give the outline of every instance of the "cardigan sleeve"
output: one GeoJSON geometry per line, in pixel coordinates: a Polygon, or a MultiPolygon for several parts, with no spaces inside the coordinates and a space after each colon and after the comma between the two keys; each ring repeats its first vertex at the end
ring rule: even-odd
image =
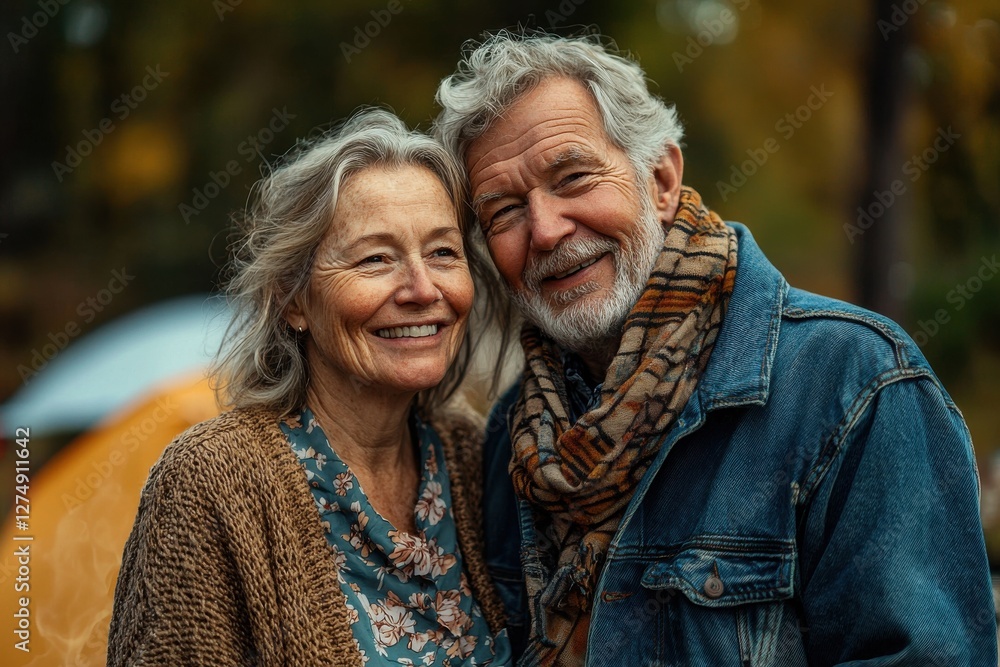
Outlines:
{"type": "Polygon", "coordinates": [[[224,519],[198,471],[185,466],[197,464],[195,457],[166,457],[154,467],[142,495],[136,521],[125,548],[115,594],[107,662],[109,667],[132,665],[248,665],[260,662],[252,638],[243,589],[231,551],[224,519]]]}

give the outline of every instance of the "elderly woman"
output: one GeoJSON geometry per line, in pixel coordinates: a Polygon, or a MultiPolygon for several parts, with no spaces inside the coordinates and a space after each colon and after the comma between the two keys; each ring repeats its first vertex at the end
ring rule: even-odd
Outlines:
{"type": "Polygon", "coordinates": [[[230,290],[236,313],[228,346],[214,368],[221,392],[233,410],[192,428],[172,442],[151,472],[123,558],[110,633],[108,664],[231,665],[510,665],[500,603],[488,579],[480,551],[477,444],[473,427],[436,409],[461,379],[467,358],[466,325],[474,297],[470,266],[476,267],[461,209],[461,173],[434,139],[409,131],[390,113],[371,109],[352,118],[338,132],[304,149],[261,182],[236,251],[230,290]]]}

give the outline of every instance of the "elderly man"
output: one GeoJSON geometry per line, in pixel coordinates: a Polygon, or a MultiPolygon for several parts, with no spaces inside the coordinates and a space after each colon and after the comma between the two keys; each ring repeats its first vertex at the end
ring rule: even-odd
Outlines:
{"type": "Polygon", "coordinates": [[[499,274],[526,321],[521,337],[526,363],[521,382],[502,397],[491,418],[486,454],[485,501],[489,565],[505,597],[512,635],[525,643],[522,665],[796,666],[801,665],[996,665],[996,631],[971,441],[962,416],[914,344],[897,325],[861,308],[791,288],[761,252],[745,226],[723,223],[694,190],[682,185],[681,129],[674,110],[649,93],[639,65],[601,45],[599,39],[501,33],[470,49],[454,74],[441,82],[436,133],[467,167],[472,204],[499,274]]]}

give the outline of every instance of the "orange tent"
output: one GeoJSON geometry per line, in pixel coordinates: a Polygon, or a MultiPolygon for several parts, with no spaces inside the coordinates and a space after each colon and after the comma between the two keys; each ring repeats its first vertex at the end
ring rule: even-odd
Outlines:
{"type": "Polygon", "coordinates": [[[0,560],[0,585],[6,592],[0,598],[0,612],[3,641],[0,645],[0,664],[44,667],[104,665],[114,590],[124,545],[133,524],[141,491],[149,470],[167,444],[178,434],[194,424],[214,416],[220,411],[206,379],[188,378],[156,392],[70,443],[30,480],[28,530],[16,530],[15,515],[7,516],[0,538],[4,546],[0,560]],[[25,637],[16,635],[21,598],[27,598],[28,653],[15,646],[25,637]],[[20,562],[14,550],[27,546],[29,555],[20,562]]]}

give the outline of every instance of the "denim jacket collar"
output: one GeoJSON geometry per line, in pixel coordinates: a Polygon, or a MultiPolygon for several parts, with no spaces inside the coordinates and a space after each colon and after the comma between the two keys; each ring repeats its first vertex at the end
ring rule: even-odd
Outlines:
{"type": "Polygon", "coordinates": [[[612,548],[616,549],[626,527],[639,507],[658,469],[677,439],[697,428],[703,423],[709,410],[744,405],[766,405],[780,326],[782,309],[788,286],[786,281],[766,258],[745,226],[737,223],[727,223],[736,231],[738,242],[738,264],[733,293],[724,321],[707,367],[698,384],[696,392],[691,396],[673,428],[664,437],[664,442],[649,468],[655,474],[647,474],[639,482],[614,539],[612,548]]]}
{"type": "Polygon", "coordinates": [[[698,385],[698,402],[704,410],[740,405],[765,404],[768,396],[772,368],[777,345],[782,310],[788,286],[784,278],[766,258],[745,226],[738,223],[726,223],[736,231],[738,242],[738,262],[733,295],[708,365],[698,385]]]}
{"type": "MultiPolygon", "coordinates": [[[[738,242],[738,262],[733,295],[711,357],[694,393],[690,398],[674,426],[665,434],[662,446],[650,465],[651,474],[645,474],[638,484],[612,543],[612,551],[617,549],[621,539],[663,462],[676,441],[702,425],[709,410],[742,405],[766,405],[778,340],[782,310],[788,288],[787,282],[766,258],[745,226],[737,223],[727,223],[736,231],[738,242]]],[[[529,512],[526,501],[521,501],[524,514],[529,512]]],[[[522,533],[530,541],[535,536],[522,533]]]]}

